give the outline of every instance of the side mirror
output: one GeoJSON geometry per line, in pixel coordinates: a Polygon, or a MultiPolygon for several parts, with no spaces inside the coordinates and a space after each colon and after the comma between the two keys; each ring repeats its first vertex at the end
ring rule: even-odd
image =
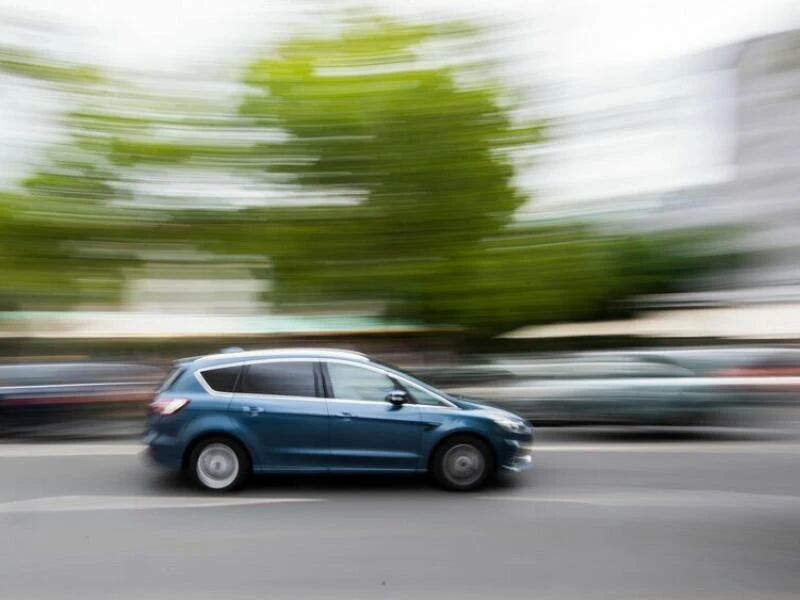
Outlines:
{"type": "Polygon", "coordinates": [[[394,390],[388,394],[385,399],[388,402],[395,406],[401,406],[409,401],[409,397],[406,391],[400,390],[394,390]]]}

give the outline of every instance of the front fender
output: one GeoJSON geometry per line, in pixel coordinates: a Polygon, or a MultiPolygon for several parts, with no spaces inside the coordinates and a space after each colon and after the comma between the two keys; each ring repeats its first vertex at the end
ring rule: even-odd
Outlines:
{"type": "Polygon", "coordinates": [[[436,447],[445,439],[457,435],[473,435],[481,438],[489,444],[499,462],[502,460],[508,449],[495,428],[494,424],[480,419],[471,419],[466,415],[461,417],[444,421],[423,438],[423,445],[421,456],[423,463],[420,468],[426,468],[436,447]]]}

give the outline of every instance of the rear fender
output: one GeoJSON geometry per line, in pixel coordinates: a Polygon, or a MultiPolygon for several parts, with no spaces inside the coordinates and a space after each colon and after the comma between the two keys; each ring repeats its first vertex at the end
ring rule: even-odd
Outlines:
{"type": "Polygon", "coordinates": [[[258,456],[253,449],[258,447],[254,440],[250,439],[242,429],[238,428],[234,420],[229,415],[209,415],[191,420],[182,432],[181,437],[184,441],[184,450],[190,446],[194,440],[203,437],[214,435],[228,436],[239,441],[244,445],[253,461],[255,465],[258,460],[258,456]]]}

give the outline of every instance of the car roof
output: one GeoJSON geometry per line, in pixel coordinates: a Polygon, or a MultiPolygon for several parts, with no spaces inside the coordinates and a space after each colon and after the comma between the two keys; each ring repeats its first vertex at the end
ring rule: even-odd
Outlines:
{"type": "Polygon", "coordinates": [[[241,351],[229,351],[213,354],[186,358],[176,361],[181,364],[191,364],[197,367],[204,367],[216,365],[233,364],[248,361],[273,358],[307,358],[312,359],[335,358],[341,358],[367,362],[371,360],[367,355],[359,352],[347,350],[319,348],[301,348],[287,348],[241,351]]]}

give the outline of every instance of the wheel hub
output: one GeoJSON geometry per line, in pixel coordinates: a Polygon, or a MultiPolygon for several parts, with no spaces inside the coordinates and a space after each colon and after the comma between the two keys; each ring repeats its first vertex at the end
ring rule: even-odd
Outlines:
{"type": "Polygon", "coordinates": [[[235,451],[225,444],[209,444],[200,454],[197,461],[197,477],[207,487],[214,489],[221,489],[230,485],[238,477],[239,467],[239,461],[235,451]]]}
{"type": "Polygon", "coordinates": [[[461,485],[469,485],[480,479],[483,475],[485,467],[485,461],[483,456],[479,449],[472,445],[465,443],[456,445],[446,453],[444,461],[444,468],[446,476],[452,481],[461,485]]]}

